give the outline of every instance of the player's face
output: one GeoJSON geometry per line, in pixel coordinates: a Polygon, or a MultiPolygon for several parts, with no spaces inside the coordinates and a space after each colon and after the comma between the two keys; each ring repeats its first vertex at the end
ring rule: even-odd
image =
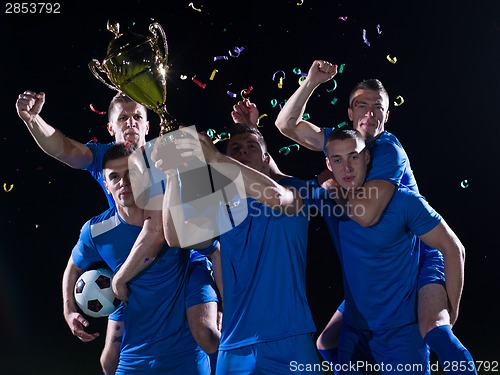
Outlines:
{"type": "Polygon", "coordinates": [[[355,94],[351,106],[348,110],[349,119],[352,121],[353,127],[355,130],[359,131],[366,141],[370,141],[384,131],[384,126],[388,119],[389,113],[388,109],[389,103],[388,98],[379,91],[369,90],[358,90],[355,94]]]}
{"type": "Polygon", "coordinates": [[[267,152],[265,152],[256,135],[251,133],[244,133],[242,134],[238,134],[228,140],[226,152],[227,155],[235,159],[243,164],[260,172],[264,172],[269,163],[270,158],[267,152]]]}
{"type": "Polygon", "coordinates": [[[115,160],[111,160],[106,163],[106,166],[103,170],[105,185],[108,192],[112,195],[115,202],[118,206],[130,207],[135,205],[134,197],[132,191],[132,186],[130,180],[130,176],[128,162],[128,157],[124,157],[115,160]]]}
{"type": "Polygon", "coordinates": [[[149,130],[149,123],[147,120],[147,113],[145,107],[135,102],[127,102],[123,103],[119,103],[116,103],[111,114],[109,123],[108,124],[108,130],[111,135],[114,136],[117,143],[122,142],[129,142],[133,144],[137,147],[143,146],[146,142],[145,138],[149,130]]]}
{"type": "Polygon", "coordinates": [[[328,169],[331,170],[338,184],[343,188],[347,190],[360,188],[364,183],[368,164],[370,159],[369,152],[366,150],[364,142],[358,141],[354,139],[348,139],[344,140],[336,140],[329,142],[326,149],[327,153],[326,161],[328,169]]]}

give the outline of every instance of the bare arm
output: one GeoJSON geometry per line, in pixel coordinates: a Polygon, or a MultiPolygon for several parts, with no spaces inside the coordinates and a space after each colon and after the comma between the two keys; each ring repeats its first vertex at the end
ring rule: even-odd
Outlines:
{"type": "Polygon", "coordinates": [[[293,140],[303,146],[315,151],[323,151],[324,147],[324,142],[323,129],[310,122],[302,120],[308,100],[314,91],[320,84],[328,81],[336,75],[337,71],[337,66],[322,60],[315,60],[309,70],[307,77],[299,87],[286,102],[279,113],[277,118],[275,124],[282,134],[293,140]]]}
{"type": "Polygon", "coordinates": [[[419,237],[423,241],[429,246],[437,249],[443,253],[445,266],[446,290],[448,295],[450,308],[450,316],[451,324],[454,324],[458,316],[460,301],[464,283],[465,248],[459,239],[456,235],[443,219],[434,229],[419,237]]]}
{"type": "Polygon", "coordinates": [[[93,340],[99,336],[98,332],[91,334],[86,332],[85,329],[89,326],[89,322],[79,313],[76,301],[74,295],[74,288],[77,280],[83,272],[83,270],[79,268],[74,264],[71,255],[70,257],[63,275],[62,285],[63,307],[63,311],[64,317],[73,335],[79,337],[83,342],[88,342],[93,340]]]}
{"type": "Polygon", "coordinates": [[[362,226],[365,227],[371,226],[377,223],[392,197],[396,188],[394,184],[384,180],[370,180],[372,181],[365,182],[360,192],[356,194],[349,194],[347,198],[349,207],[346,211],[351,219],[355,221],[362,226]]]}
{"type": "Polygon", "coordinates": [[[220,296],[223,301],[223,290],[222,271],[221,267],[220,250],[220,243],[218,243],[213,253],[209,255],[210,258],[212,262],[212,266],[214,277],[215,282],[219,291],[220,296]]]}
{"type": "Polygon", "coordinates": [[[19,96],[16,105],[18,115],[23,120],[31,134],[40,148],[50,156],[62,162],[75,169],[82,169],[88,167],[92,161],[92,152],[85,145],[67,137],[59,130],[48,124],[39,114],[43,106],[45,99],[45,93],[35,93],[30,91],[26,91],[19,96]]]}
{"type": "Polygon", "coordinates": [[[128,290],[126,283],[128,282],[151,264],[165,244],[165,239],[163,233],[162,213],[158,210],[145,210],[145,220],[142,229],[131,250],[126,260],[114,276],[112,284],[115,295],[122,301],[127,302],[128,298],[128,290]]]}

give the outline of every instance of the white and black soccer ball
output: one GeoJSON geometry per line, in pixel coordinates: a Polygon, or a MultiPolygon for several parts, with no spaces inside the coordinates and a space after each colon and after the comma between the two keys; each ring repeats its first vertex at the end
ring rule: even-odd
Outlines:
{"type": "Polygon", "coordinates": [[[97,318],[107,316],[116,310],[120,303],[120,300],[116,299],[112,289],[112,282],[113,272],[105,268],[98,268],[100,269],[89,270],[83,273],[78,279],[75,285],[74,293],[76,301],[83,313],[89,316],[97,318]]]}

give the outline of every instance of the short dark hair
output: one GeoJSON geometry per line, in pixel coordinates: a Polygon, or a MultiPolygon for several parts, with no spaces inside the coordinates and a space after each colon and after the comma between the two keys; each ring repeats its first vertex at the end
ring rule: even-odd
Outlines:
{"type": "Polygon", "coordinates": [[[360,132],[354,129],[346,129],[345,128],[341,129],[335,130],[329,134],[326,141],[326,145],[327,145],[331,142],[337,140],[343,140],[352,139],[364,142],[364,140],[360,132]]]}
{"type": "Polygon", "coordinates": [[[121,142],[120,143],[116,143],[109,148],[104,154],[102,164],[102,169],[106,169],[106,164],[110,161],[119,159],[121,158],[130,156],[134,150],[128,142],[125,143],[121,142]]]}
{"type": "Polygon", "coordinates": [[[261,132],[254,126],[247,124],[235,123],[229,126],[229,140],[226,142],[224,151],[226,154],[228,144],[231,140],[231,138],[235,136],[240,134],[244,134],[248,133],[256,135],[259,143],[262,147],[265,153],[267,150],[267,145],[263,136],[261,132]]]}
{"type": "Polygon", "coordinates": [[[383,94],[389,99],[389,95],[386,89],[380,80],[376,79],[368,79],[361,82],[360,82],[354,86],[350,93],[349,100],[349,107],[352,107],[352,103],[354,98],[355,93],[359,90],[366,90],[379,91],[383,94]]]}
{"type": "MultiPolygon", "coordinates": [[[[111,114],[113,110],[118,103],[133,103],[131,102],[137,103],[132,99],[128,96],[121,92],[118,92],[112,99],[109,105],[108,110],[108,120],[111,121],[111,114]]],[[[139,103],[138,104],[145,108],[146,115],[147,113],[147,108],[143,105],[139,103]]]]}

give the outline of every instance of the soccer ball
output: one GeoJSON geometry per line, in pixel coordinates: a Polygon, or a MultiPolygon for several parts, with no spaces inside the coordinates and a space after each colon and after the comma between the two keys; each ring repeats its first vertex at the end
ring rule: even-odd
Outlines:
{"type": "Polygon", "coordinates": [[[114,312],[121,302],[114,295],[111,284],[113,275],[113,272],[105,268],[98,268],[100,269],[89,270],[83,273],[78,279],[75,285],[74,293],[76,301],[81,310],[87,315],[96,318],[105,317],[114,312]]]}

